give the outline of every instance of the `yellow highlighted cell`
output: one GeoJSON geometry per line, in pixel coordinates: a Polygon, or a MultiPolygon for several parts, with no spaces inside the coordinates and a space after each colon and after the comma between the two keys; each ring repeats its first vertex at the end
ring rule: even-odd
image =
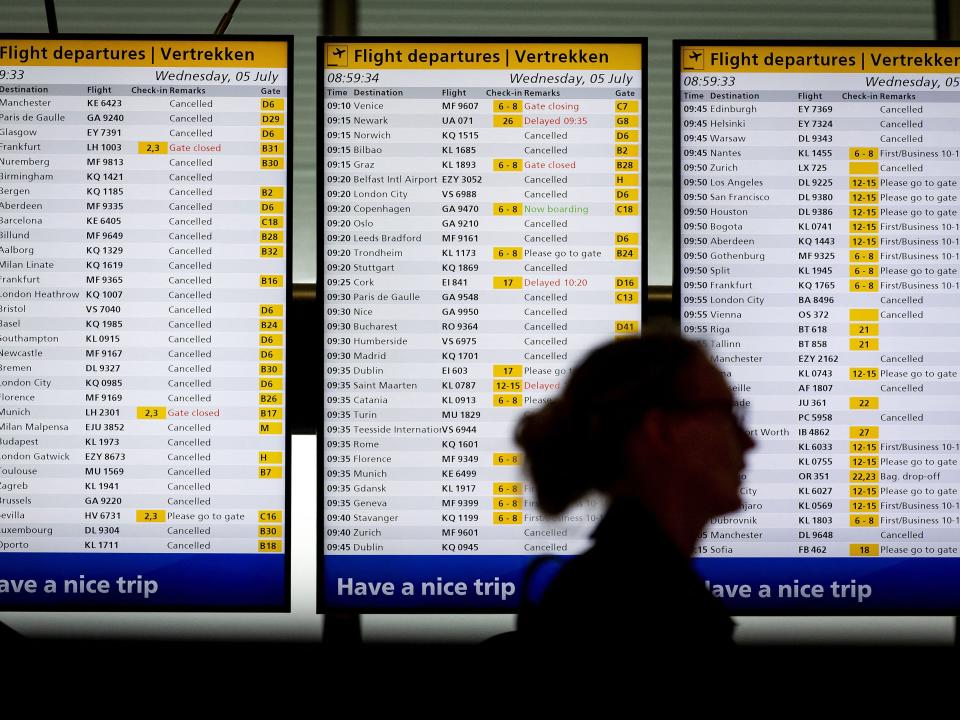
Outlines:
{"type": "Polygon", "coordinates": [[[639,259],[639,247],[615,247],[615,253],[614,251],[615,260],[635,260],[639,259]]]}
{"type": "Polygon", "coordinates": [[[860,264],[849,266],[850,277],[875,277],[879,275],[879,266],[876,264],[860,264]]]}
{"type": "Polygon", "coordinates": [[[852,483],[874,483],[879,482],[879,474],[877,470],[851,470],[849,474],[849,481],[852,483]]]}
{"type": "Polygon", "coordinates": [[[258,552],[282,552],[282,540],[258,540],[258,552]]]}
{"type": "Polygon", "coordinates": [[[520,158],[502,158],[493,160],[493,171],[498,172],[517,172],[523,170],[523,160],[520,158]]]}
{"type": "Polygon", "coordinates": [[[522,524],[523,520],[523,514],[519,512],[495,512],[493,515],[493,523],[496,525],[503,525],[522,524]]]}
{"type": "Polygon", "coordinates": [[[517,496],[495,496],[492,500],[492,506],[494,510],[505,510],[509,511],[516,510],[522,510],[524,506],[524,498],[517,496]]]}
{"type": "Polygon", "coordinates": [[[278,392],[267,392],[263,393],[259,393],[259,405],[281,405],[283,400],[282,397],[282,393],[278,392]]]}
{"type": "Polygon", "coordinates": [[[864,500],[857,499],[849,501],[849,512],[862,513],[879,512],[879,500],[864,500]]]}
{"type": "Polygon", "coordinates": [[[278,391],[283,390],[283,379],[275,377],[261,377],[258,381],[258,390],[263,391],[278,391]]]}
{"type": "Polygon", "coordinates": [[[283,510],[260,510],[258,513],[258,521],[263,522],[282,522],[283,516],[283,510]]]}
{"type": "Polygon", "coordinates": [[[875,308],[851,308],[849,311],[849,321],[862,321],[875,322],[879,320],[879,309],[875,308]]]}
{"type": "Polygon", "coordinates": [[[522,394],[493,394],[493,406],[498,407],[522,407],[524,403],[522,394]]]}
{"type": "Polygon", "coordinates": [[[850,177],[849,188],[854,189],[873,189],[879,187],[879,177],[863,176],[850,177]]]}
{"type": "Polygon", "coordinates": [[[492,487],[492,491],[494,495],[523,495],[524,491],[524,482],[495,482],[492,487]]]}
{"type": "Polygon", "coordinates": [[[879,229],[879,223],[874,220],[851,220],[849,223],[849,233],[876,233],[879,229]]]}
{"type": "Polygon", "coordinates": [[[863,453],[879,453],[879,442],[875,440],[870,440],[864,441],[858,440],[854,440],[849,443],[850,452],[858,454],[863,453]]]}
{"type": "Polygon", "coordinates": [[[493,203],[493,215],[523,215],[523,203],[493,203]]]}
{"type": "Polygon", "coordinates": [[[850,247],[859,248],[879,248],[879,236],[850,236],[850,247]]]}
{"type": "Polygon", "coordinates": [[[495,392],[518,392],[522,391],[523,380],[519,379],[511,379],[500,378],[492,380],[492,390],[495,392]]]}
{"type": "Polygon", "coordinates": [[[879,426],[850,426],[849,435],[851,439],[875,439],[879,438],[879,426]]]}
{"type": "Polygon", "coordinates": [[[875,351],[879,350],[879,339],[875,338],[851,338],[849,344],[849,349],[852,351],[875,351]]]}
{"type": "Polygon", "coordinates": [[[854,455],[849,457],[849,468],[853,469],[879,468],[879,456],[873,455],[854,455]]]}
{"type": "Polygon", "coordinates": [[[260,169],[265,169],[272,170],[283,169],[285,166],[284,157],[262,156],[260,159],[260,169]]]}
{"type": "Polygon", "coordinates": [[[265,126],[260,128],[259,134],[261,140],[268,140],[279,141],[285,139],[285,130],[281,127],[273,127],[265,126]]]}
{"type": "Polygon", "coordinates": [[[259,304],[259,313],[260,317],[279,317],[283,315],[283,304],[259,304]]]}
{"type": "Polygon", "coordinates": [[[279,214],[284,212],[284,204],[282,200],[261,200],[259,212],[263,214],[279,214]]]}
{"type": "Polygon", "coordinates": [[[259,374],[262,376],[267,376],[282,375],[282,365],[275,363],[261,363],[259,366],[259,374]]]}
{"type": "Polygon", "coordinates": [[[282,230],[260,230],[260,243],[284,243],[284,231],[282,230]]]}
{"type": "Polygon", "coordinates": [[[635,144],[615,144],[615,156],[622,157],[637,157],[639,154],[639,145],[635,144]]]}
{"type": "Polygon", "coordinates": [[[614,183],[616,186],[633,187],[639,187],[639,174],[623,174],[619,173],[614,175],[614,183]]]}
{"type": "Polygon", "coordinates": [[[627,113],[635,113],[639,112],[639,101],[635,100],[617,100],[614,104],[614,108],[616,112],[627,113]]]}
{"type": "Polygon", "coordinates": [[[163,523],[167,521],[167,511],[162,509],[157,510],[141,509],[136,510],[136,522],[154,522],[163,523]]]}
{"type": "Polygon", "coordinates": [[[259,257],[266,259],[278,259],[284,257],[284,246],[266,245],[261,245],[259,249],[259,257]]]}
{"type": "Polygon", "coordinates": [[[284,110],[284,98],[261,98],[260,105],[260,110],[270,111],[268,110],[279,111],[284,110]]]}
{"type": "Polygon", "coordinates": [[[260,151],[261,155],[282,155],[284,152],[284,144],[279,142],[261,142],[260,147],[260,151]]]}
{"type": "Polygon", "coordinates": [[[615,115],[615,127],[639,127],[639,115],[615,115]]]}
{"type": "Polygon", "coordinates": [[[508,289],[517,290],[522,289],[523,281],[523,276],[493,276],[493,289],[508,289]]]}
{"type": "Polygon", "coordinates": [[[879,373],[878,368],[866,367],[853,367],[849,369],[849,380],[877,380],[879,377],[879,373]]]}
{"type": "Polygon", "coordinates": [[[264,274],[259,276],[259,283],[260,287],[283,287],[284,283],[284,279],[283,275],[270,275],[264,274]]]}
{"type": "Polygon", "coordinates": [[[879,409],[879,397],[873,396],[854,396],[849,398],[849,407],[851,410],[872,409],[879,409]]]}
{"type": "Polygon", "coordinates": [[[258,537],[282,537],[282,525],[258,525],[258,537]]]}
{"type": "Polygon", "coordinates": [[[138,142],[138,154],[168,154],[169,150],[168,149],[169,146],[167,142],[149,141],[138,142]]]}
{"type": "Polygon", "coordinates": [[[282,452],[278,451],[260,451],[258,454],[258,463],[263,464],[282,464],[282,452]]]}
{"type": "Polygon", "coordinates": [[[617,158],[614,163],[614,169],[618,171],[630,171],[635,172],[639,170],[639,161],[636,159],[621,159],[617,158]]]}
{"type": "Polygon", "coordinates": [[[879,544],[875,543],[871,544],[849,544],[849,555],[857,557],[874,557],[879,556],[879,544]]]}
{"type": "Polygon", "coordinates": [[[492,106],[493,112],[498,113],[511,113],[522,112],[523,108],[523,100],[494,100],[492,106]]]}
{"type": "Polygon", "coordinates": [[[512,247],[494,247],[492,254],[494,260],[519,260],[524,258],[524,248],[518,246],[512,247]]]}
{"type": "Polygon", "coordinates": [[[614,131],[614,140],[617,142],[639,142],[639,130],[623,129],[619,129],[619,128],[614,131]]]}
{"type": "Polygon", "coordinates": [[[279,435],[283,433],[282,422],[265,422],[261,421],[258,425],[258,433],[268,435],[279,435]]]}
{"type": "Polygon", "coordinates": [[[879,323],[858,322],[860,323],[851,323],[849,326],[850,335],[863,336],[875,336],[879,335],[879,323]]]}
{"type": "Polygon", "coordinates": [[[616,245],[620,245],[639,246],[639,233],[633,232],[617,232],[614,236],[614,241],[616,245]]]}
{"type": "Polygon", "coordinates": [[[283,227],[283,221],[284,219],[282,215],[262,215],[259,219],[259,224],[261,228],[279,228],[283,227]]]}
{"type": "Polygon", "coordinates": [[[635,289],[639,288],[639,278],[634,276],[615,276],[614,288],[619,289],[635,289]]]}
{"type": "Polygon", "coordinates": [[[261,360],[278,361],[283,359],[283,348],[260,348],[259,353],[259,359],[261,360]]]}
{"type": "Polygon", "coordinates": [[[282,478],[282,467],[278,466],[265,466],[258,466],[258,477],[261,479],[278,479],[282,478]]]}
{"type": "Polygon", "coordinates": [[[278,126],[284,124],[284,115],[281,113],[261,113],[260,120],[260,125],[271,125],[278,126]]]}
{"type": "Polygon", "coordinates": [[[262,420],[279,420],[283,419],[283,412],[282,408],[267,407],[263,407],[258,409],[258,418],[262,420]]]}
{"type": "Polygon", "coordinates": [[[523,377],[523,365],[517,364],[512,365],[504,364],[495,364],[493,367],[493,377],[523,377]]]}
{"type": "Polygon", "coordinates": [[[615,293],[615,304],[639,304],[639,293],[631,291],[621,291],[615,293]]]}
{"type": "Polygon", "coordinates": [[[282,199],[284,196],[284,188],[281,186],[260,186],[260,197],[267,199],[282,199]]]}
{"type": "Polygon", "coordinates": [[[167,415],[167,411],[166,407],[158,406],[138,406],[136,410],[136,417],[139,419],[166,419],[167,415]]]}
{"type": "Polygon", "coordinates": [[[849,261],[852,263],[874,263],[879,262],[879,251],[875,249],[869,250],[851,250],[849,253],[849,261]]]}
{"type": "Polygon", "coordinates": [[[499,453],[493,453],[493,466],[514,466],[522,464],[523,460],[523,456],[522,453],[516,452],[503,452],[499,453]]]}
{"type": "Polygon", "coordinates": [[[849,150],[849,160],[876,160],[879,156],[879,148],[875,147],[851,147],[849,150]]]}
{"type": "Polygon", "coordinates": [[[279,331],[283,329],[283,320],[278,318],[271,318],[269,319],[263,319],[259,320],[259,331],[279,331]]]}
{"type": "Polygon", "coordinates": [[[619,320],[614,322],[614,334],[634,334],[639,333],[639,322],[635,320],[619,320]]]}
{"type": "Polygon", "coordinates": [[[259,336],[259,344],[262,346],[282,346],[283,342],[283,334],[265,334],[261,333],[259,336]]]}
{"type": "Polygon", "coordinates": [[[523,127],[523,115],[519,114],[502,115],[498,114],[494,114],[492,123],[493,127],[523,127]]]}
{"type": "Polygon", "coordinates": [[[879,516],[872,514],[850,514],[850,527],[875,527],[879,525],[879,516]]]}
{"type": "Polygon", "coordinates": [[[849,281],[849,286],[850,292],[877,292],[879,289],[879,281],[871,279],[856,279],[849,281]]]}
{"type": "Polygon", "coordinates": [[[862,204],[877,203],[879,200],[879,194],[875,191],[851,191],[849,194],[849,202],[852,204],[862,204]]]}
{"type": "Polygon", "coordinates": [[[853,484],[849,486],[850,488],[850,493],[849,494],[851,498],[875,497],[879,497],[879,486],[875,485],[861,485],[853,484]]]}
{"type": "Polygon", "coordinates": [[[854,205],[849,207],[849,218],[879,218],[879,207],[874,205],[854,205]]]}
{"type": "Polygon", "coordinates": [[[639,200],[639,190],[632,188],[619,188],[615,190],[614,200],[619,201],[635,201],[639,200]]]}
{"type": "Polygon", "coordinates": [[[849,173],[852,175],[874,175],[878,174],[878,162],[849,162],[849,173]]]}

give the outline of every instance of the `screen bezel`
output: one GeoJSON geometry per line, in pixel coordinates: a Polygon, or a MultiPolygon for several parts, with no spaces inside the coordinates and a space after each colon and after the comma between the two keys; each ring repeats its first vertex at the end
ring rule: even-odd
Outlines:
{"type": "MultiPolygon", "coordinates": [[[[679,171],[681,164],[681,48],[686,45],[761,47],[769,46],[838,48],[847,47],[870,47],[885,48],[894,47],[915,48],[960,47],[960,41],[873,41],[868,39],[836,41],[717,38],[711,39],[673,39],[673,64],[672,71],[673,93],[673,287],[671,306],[674,322],[681,324],[682,260],[681,233],[681,179],[679,171]]],[[[960,608],[926,608],[922,607],[900,608],[893,607],[859,608],[830,607],[821,609],[774,606],[767,608],[736,609],[732,614],[745,617],[827,617],[834,616],[841,617],[916,616],[921,617],[960,615],[960,608]]],[[[748,559],[789,560],[801,558],[779,558],[764,556],[727,558],[703,557],[693,558],[694,562],[705,559],[715,562],[735,562],[748,559]]],[[[935,560],[939,558],[897,558],[880,556],[876,558],[859,558],[858,562],[883,561],[908,562],[912,559],[935,560]]],[[[823,561],[848,558],[824,557],[823,561]]],[[[818,558],[802,558],[815,562],[818,558]]]]}
{"type": "MultiPolygon", "coordinates": [[[[317,36],[317,73],[319,80],[317,98],[317,124],[318,132],[317,155],[317,208],[325,208],[324,155],[326,77],[324,67],[326,43],[448,43],[561,44],[583,44],[638,45],[641,50],[641,114],[641,229],[640,233],[641,271],[640,314],[641,322],[648,317],[648,154],[647,150],[648,134],[647,110],[648,84],[647,37],[587,37],[569,38],[559,37],[397,36],[317,36]]],[[[324,514],[325,490],[323,447],[325,432],[322,423],[317,432],[317,577],[316,581],[317,613],[342,614],[366,613],[373,614],[515,614],[517,608],[495,608],[466,605],[453,608],[409,606],[328,605],[325,592],[324,514]]],[[[325,209],[318,212],[317,263],[318,293],[323,291],[323,257],[325,246],[324,229],[325,209]]],[[[325,348],[324,298],[319,298],[321,347],[325,348]]],[[[321,378],[319,409],[323,412],[323,382],[321,378]]],[[[405,554],[401,557],[422,557],[405,554]]],[[[530,562],[538,556],[530,555],[530,562]]]]}

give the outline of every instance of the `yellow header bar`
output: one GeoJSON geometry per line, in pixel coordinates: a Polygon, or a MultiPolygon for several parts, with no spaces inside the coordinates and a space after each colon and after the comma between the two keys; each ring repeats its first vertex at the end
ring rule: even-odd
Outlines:
{"type": "Polygon", "coordinates": [[[943,47],[937,46],[915,47],[892,46],[888,47],[854,46],[754,46],[750,45],[708,46],[681,46],[681,72],[750,72],[803,73],[957,73],[960,68],[960,47],[943,47]]]}
{"type": "Polygon", "coordinates": [[[530,69],[553,70],[575,69],[592,70],[640,70],[642,65],[641,46],[637,44],[617,43],[604,44],[556,43],[423,43],[398,41],[387,43],[325,43],[325,69],[530,69]]]}
{"type": "Polygon", "coordinates": [[[287,68],[287,43],[271,41],[191,40],[73,40],[39,39],[33,40],[8,39],[0,41],[0,66],[75,66],[160,67],[287,68]]]}

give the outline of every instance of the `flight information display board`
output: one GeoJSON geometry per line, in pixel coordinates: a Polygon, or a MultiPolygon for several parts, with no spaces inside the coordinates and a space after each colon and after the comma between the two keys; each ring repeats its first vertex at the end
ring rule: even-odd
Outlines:
{"type": "Polygon", "coordinates": [[[957,317],[960,296],[960,47],[899,44],[796,44],[717,41],[678,41],[675,46],[675,287],[683,331],[700,337],[736,392],[757,445],[741,483],[742,510],[710,524],[698,545],[699,566],[714,593],[737,612],[906,614],[955,612],[960,605],[960,416],[957,412],[960,360],[957,317]]]}
{"type": "Polygon", "coordinates": [[[568,371],[590,349],[615,337],[639,332],[644,291],[645,45],[639,40],[327,38],[321,42],[321,197],[324,244],[320,261],[324,343],[323,426],[320,435],[320,608],[510,610],[516,607],[522,570],[535,555],[581,553],[603,508],[596,499],[582,502],[557,521],[547,521],[538,510],[512,436],[520,415],[557,394],[568,371]]]}
{"type": "Polygon", "coordinates": [[[290,271],[286,239],[290,229],[290,40],[276,38],[7,36],[0,38],[0,609],[283,610],[290,608],[287,547],[289,434],[285,432],[284,356],[290,271]]]}

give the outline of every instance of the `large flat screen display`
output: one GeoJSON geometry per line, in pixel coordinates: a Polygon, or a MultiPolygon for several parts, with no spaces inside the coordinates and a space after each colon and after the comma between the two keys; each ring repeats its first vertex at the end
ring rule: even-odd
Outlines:
{"type": "Polygon", "coordinates": [[[557,394],[571,368],[591,347],[639,331],[645,275],[645,119],[644,43],[639,40],[331,38],[321,40],[321,193],[323,241],[319,272],[324,350],[320,467],[320,608],[512,611],[519,601],[522,569],[536,556],[581,553],[603,508],[597,499],[586,500],[554,522],[540,513],[511,435],[519,417],[557,394]]]}
{"type": "Polygon", "coordinates": [[[289,606],[287,545],[289,441],[286,431],[285,322],[289,285],[290,149],[289,40],[270,38],[7,36],[0,38],[0,609],[283,610],[289,606]]]}
{"type": "Polygon", "coordinates": [[[738,613],[953,613],[960,605],[960,448],[958,443],[960,260],[960,46],[678,41],[675,47],[675,288],[683,331],[700,338],[733,387],[757,447],[741,482],[742,510],[708,526],[698,546],[698,565],[713,592],[738,613]]]}

